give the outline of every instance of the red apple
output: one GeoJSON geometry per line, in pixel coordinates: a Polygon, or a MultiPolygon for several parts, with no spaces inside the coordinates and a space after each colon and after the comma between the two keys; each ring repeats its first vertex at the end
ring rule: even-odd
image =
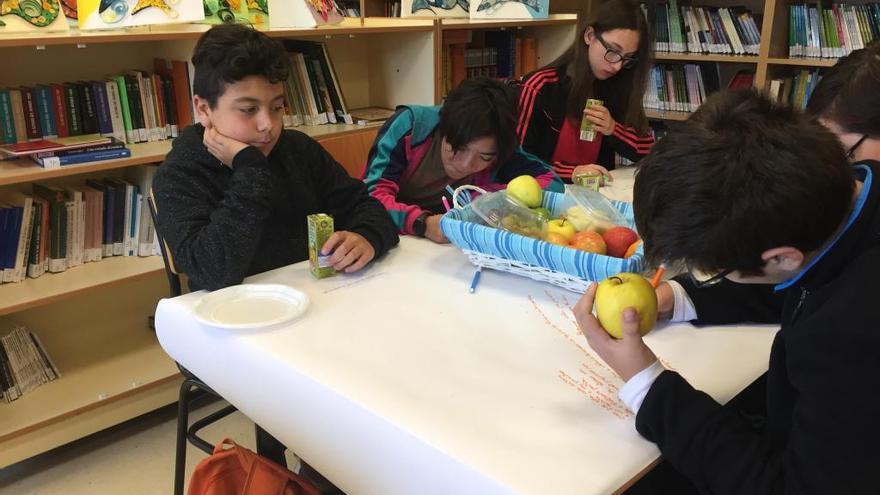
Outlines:
{"type": "Polygon", "coordinates": [[[601,254],[606,254],[606,245],[601,235],[592,231],[584,231],[576,234],[572,239],[569,244],[570,247],[592,253],[601,254]]]}
{"type": "Polygon", "coordinates": [[[633,230],[626,227],[617,226],[605,231],[602,237],[607,247],[607,251],[610,256],[621,258],[625,257],[628,248],[635,242],[639,240],[638,236],[633,230]]]}

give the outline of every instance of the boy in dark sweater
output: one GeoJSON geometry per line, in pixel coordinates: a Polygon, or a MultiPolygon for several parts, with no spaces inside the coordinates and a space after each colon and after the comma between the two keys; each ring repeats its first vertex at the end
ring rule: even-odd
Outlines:
{"type": "Polygon", "coordinates": [[[190,288],[214,290],[239,283],[247,276],[308,259],[306,215],[321,212],[333,215],[337,230],[324,246],[324,254],[331,253],[330,262],[338,271],[355,272],[399,243],[396,228],[382,205],[370,196],[362,182],[349,177],[343,168],[315,141],[298,131],[283,130],[284,82],[288,75],[287,57],[281,45],[258,31],[239,25],[219,25],[206,32],[197,43],[192,60],[195,67],[193,98],[199,124],[189,127],[176,140],[154,180],[153,189],[157,204],[159,227],[180,270],[188,275],[190,288]]]}
{"type": "Polygon", "coordinates": [[[634,187],[635,217],[648,260],[654,264],[684,261],[690,273],[662,286],[657,295],[661,310],[675,319],[713,325],[747,321],[773,321],[782,324],[772,346],[766,381],[766,408],[762,424],[722,406],[661,365],[637,332],[638,318],[632,307],[623,313],[623,339],[610,339],[591,312],[595,290],[591,288],[574,309],[577,320],[590,345],[626,382],[619,396],[636,414],[635,426],[641,435],[657,444],[667,462],[702,493],[766,494],[771,493],[878,493],[876,468],[880,463],[880,394],[880,324],[876,318],[877,283],[880,278],[880,183],[872,176],[880,171],[880,162],[867,160],[850,165],[838,139],[820,124],[788,107],[779,107],[752,91],[720,93],[708,99],[687,122],[659,142],[642,162],[634,187]]]}

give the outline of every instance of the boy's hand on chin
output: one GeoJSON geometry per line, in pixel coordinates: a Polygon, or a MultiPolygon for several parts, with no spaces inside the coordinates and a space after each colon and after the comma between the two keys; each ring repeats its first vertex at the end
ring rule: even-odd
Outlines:
{"type": "Polygon", "coordinates": [[[247,144],[228,137],[222,134],[218,131],[210,124],[206,125],[203,140],[204,144],[209,152],[226,166],[232,168],[233,160],[237,153],[248,146],[247,144]]]}

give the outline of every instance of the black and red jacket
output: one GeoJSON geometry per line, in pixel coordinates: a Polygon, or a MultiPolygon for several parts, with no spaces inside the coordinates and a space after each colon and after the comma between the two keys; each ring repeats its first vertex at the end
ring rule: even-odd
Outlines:
{"type": "MultiPolygon", "coordinates": [[[[517,94],[519,117],[517,127],[517,133],[524,149],[551,164],[560,176],[569,181],[572,167],[586,163],[554,163],[553,157],[566,116],[566,105],[571,85],[571,78],[567,75],[565,66],[543,68],[524,76],[513,84],[517,94]]],[[[613,170],[615,153],[632,161],[636,161],[648,154],[655,141],[653,135],[641,135],[633,128],[617,123],[612,135],[602,137],[598,158],[593,162],[613,170]]],[[[611,108],[612,117],[618,118],[611,108]]]]}

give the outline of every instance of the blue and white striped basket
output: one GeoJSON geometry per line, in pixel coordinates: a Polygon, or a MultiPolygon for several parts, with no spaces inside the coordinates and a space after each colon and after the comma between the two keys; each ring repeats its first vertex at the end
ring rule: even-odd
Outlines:
{"type": "MultiPolygon", "coordinates": [[[[473,264],[480,267],[506,271],[556,285],[579,293],[585,291],[592,281],[600,281],[610,276],[623,272],[641,273],[647,267],[641,244],[631,257],[624,259],[590,253],[545,242],[480,224],[477,216],[468,205],[461,208],[454,208],[445,214],[440,223],[441,229],[451,243],[463,250],[473,264]]],[[[543,195],[543,206],[556,215],[565,195],[546,191],[543,195]]],[[[612,200],[612,205],[621,212],[630,228],[634,228],[633,208],[630,203],[612,200]]]]}

